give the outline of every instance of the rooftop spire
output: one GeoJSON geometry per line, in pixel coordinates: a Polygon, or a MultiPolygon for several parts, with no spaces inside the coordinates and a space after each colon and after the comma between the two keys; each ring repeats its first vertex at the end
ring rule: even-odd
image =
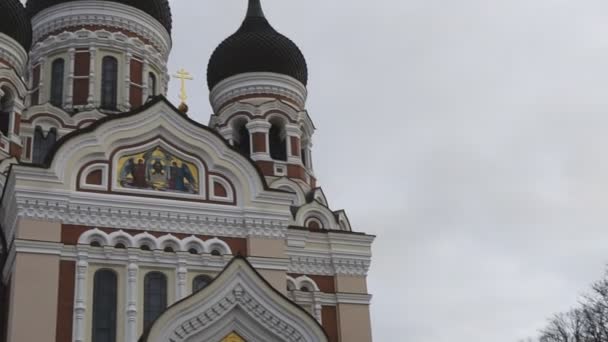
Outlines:
{"type": "Polygon", "coordinates": [[[259,18],[265,18],[264,13],[261,5],[261,1],[259,0],[249,0],[249,4],[247,13],[247,17],[250,18],[258,17],[259,18]]]}

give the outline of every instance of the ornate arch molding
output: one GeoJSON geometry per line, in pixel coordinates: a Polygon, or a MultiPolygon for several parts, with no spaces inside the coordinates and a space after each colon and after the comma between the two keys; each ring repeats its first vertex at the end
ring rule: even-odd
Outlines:
{"type": "MultiPolygon", "coordinates": [[[[174,108],[163,98],[157,98],[155,101],[133,112],[103,118],[92,125],[69,134],[59,141],[47,158],[45,167],[50,167],[58,177],[63,177],[67,174],[63,171],[67,166],[81,169],[86,162],[99,161],[113,162],[113,156],[107,155],[101,158],[100,154],[119,150],[125,146],[133,146],[150,143],[153,139],[156,143],[163,141],[166,149],[178,150],[205,163],[200,165],[200,171],[213,176],[223,188],[220,194],[214,194],[214,202],[232,204],[237,201],[240,206],[242,198],[248,202],[255,201],[259,198],[284,202],[288,200],[289,195],[270,190],[263,177],[252,161],[246,159],[233,149],[215,132],[175,113],[174,108]],[[239,189],[244,195],[235,194],[235,189],[239,189]]],[[[205,186],[200,192],[205,194],[211,185],[204,178],[205,186]]],[[[77,181],[61,180],[75,185],[77,181]]]]}
{"type": "Polygon", "coordinates": [[[310,314],[278,292],[256,272],[245,258],[236,256],[213,282],[204,289],[177,303],[168,309],[156,320],[148,331],[141,337],[140,342],[160,342],[171,341],[180,342],[211,341],[220,340],[231,332],[235,332],[249,341],[288,342],[327,342],[328,338],[324,330],[310,314]]]}
{"type": "Polygon", "coordinates": [[[340,230],[337,222],[333,212],[328,208],[317,201],[313,201],[299,208],[297,213],[295,217],[295,222],[297,226],[303,227],[307,227],[307,223],[308,223],[312,220],[317,220],[320,224],[322,229],[335,230],[340,230]]]}
{"type": "Polygon", "coordinates": [[[17,99],[18,97],[20,104],[27,95],[27,89],[21,78],[16,74],[15,70],[6,68],[0,68],[0,89],[7,88],[14,93],[14,94],[17,99]]]}
{"type": "Polygon", "coordinates": [[[299,206],[303,205],[307,203],[306,195],[300,184],[287,177],[281,177],[271,183],[270,187],[274,189],[282,190],[294,193],[296,198],[294,198],[293,203],[294,205],[299,206]]]}
{"type": "Polygon", "coordinates": [[[58,129],[70,131],[75,129],[82,128],[106,116],[106,115],[96,110],[79,112],[73,115],[68,114],[67,112],[48,103],[47,103],[28,108],[28,110],[23,113],[23,123],[28,124],[34,127],[38,124],[39,120],[50,118],[58,123],[58,129]]]}

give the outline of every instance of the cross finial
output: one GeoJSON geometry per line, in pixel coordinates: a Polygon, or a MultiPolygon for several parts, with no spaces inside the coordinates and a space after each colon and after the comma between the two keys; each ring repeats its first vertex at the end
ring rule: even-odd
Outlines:
{"type": "Polygon", "coordinates": [[[173,76],[181,81],[180,93],[179,97],[181,101],[181,103],[185,104],[188,97],[187,98],[186,85],[186,80],[193,80],[193,78],[190,73],[185,70],[185,69],[181,68],[181,69],[177,71],[177,73],[173,76]]]}

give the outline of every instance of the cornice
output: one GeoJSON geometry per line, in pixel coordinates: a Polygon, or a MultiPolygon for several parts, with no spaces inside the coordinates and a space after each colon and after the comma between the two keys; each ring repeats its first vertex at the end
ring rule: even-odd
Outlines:
{"type": "Polygon", "coordinates": [[[25,68],[28,59],[28,55],[24,48],[16,41],[14,39],[3,33],[0,33],[0,61],[2,60],[6,61],[10,64],[9,66],[13,68],[22,74],[25,68]]]}
{"type": "Polygon", "coordinates": [[[224,80],[214,87],[210,93],[210,99],[212,107],[215,113],[219,114],[223,106],[236,99],[243,97],[259,95],[271,95],[286,98],[293,102],[301,109],[304,108],[307,96],[307,92],[306,87],[294,78],[284,75],[266,72],[254,72],[252,73],[246,73],[230,77],[224,80]]]}
{"type": "Polygon", "coordinates": [[[166,59],[171,49],[172,44],[170,34],[158,21],[148,14],[136,8],[116,2],[84,0],[77,3],[71,2],[64,3],[47,8],[36,15],[32,18],[33,34],[33,41],[38,42],[41,38],[65,28],[74,27],[100,26],[113,27],[132,32],[152,42],[166,59]]]}
{"type": "Polygon", "coordinates": [[[88,48],[93,47],[114,50],[128,51],[144,58],[159,69],[164,73],[168,55],[158,51],[154,46],[148,45],[144,42],[136,37],[130,37],[121,32],[111,32],[104,30],[93,31],[86,29],[82,29],[74,32],[64,32],[50,36],[34,45],[31,52],[31,59],[33,63],[37,63],[40,59],[50,55],[59,50],[67,50],[73,48],[88,48]]]}

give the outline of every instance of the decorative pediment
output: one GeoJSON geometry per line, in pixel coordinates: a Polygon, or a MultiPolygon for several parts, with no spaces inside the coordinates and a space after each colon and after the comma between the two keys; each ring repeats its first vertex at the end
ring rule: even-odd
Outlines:
{"type": "Polygon", "coordinates": [[[170,307],[156,320],[146,334],[141,338],[139,342],[163,342],[234,341],[228,338],[239,337],[235,341],[294,342],[326,342],[328,338],[323,329],[309,313],[282,295],[263,279],[243,257],[235,257],[215,280],[205,288],[170,307]]]}
{"type": "MultiPolygon", "coordinates": [[[[14,166],[6,181],[4,205],[17,208],[13,215],[3,215],[2,225],[13,228],[16,222],[13,216],[53,220],[69,224],[191,234],[240,237],[247,236],[262,236],[283,237],[292,217],[289,211],[294,195],[269,188],[263,176],[254,163],[231,147],[228,142],[213,130],[190,119],[178,111],[164,97],[157,97],[136,111],[108,116],[87,127],[75,131],[61,138],[49,153],[44,165],[19,164],[14,166]],[[143,166],[139,171],[128,162],[131,158],[136,164],[141,158],[143,166]],[[264,219],[260,219],[260,213],[264,213],[264,219]]],[[[9,228],[8,238],[13,234],[9,228]]]]}

